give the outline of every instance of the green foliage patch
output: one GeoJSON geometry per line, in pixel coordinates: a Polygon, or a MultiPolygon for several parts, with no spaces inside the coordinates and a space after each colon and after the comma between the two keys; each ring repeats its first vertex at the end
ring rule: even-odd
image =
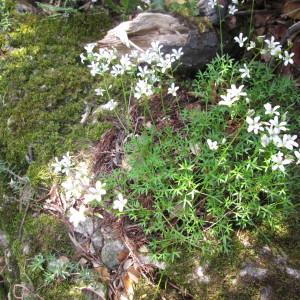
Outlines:
{"type": "MultiPolygon", "coordinates": [[[[269,68],[260,64],[254,64],[250,66],[255,79],[245,82],[250,101],[240,100],[232,107],[217,105],[217,95],[223,95],[226,89],[237,82],[240,65],[227,57],[217,57],[204,73],[199,73],[194,83],[194,91],[200,98],[201,109],[186,110],[182,112],[183,127],[179,132],[168,126],[158,130],[154,125],[137,137],[133,138],[127,145],[126,156],[131,169],[125,173],[119,170],[114,178],[124,191],[129,191],[126,196],[130,200],[125,213],[133,220],[141,225],[150,238],[150,246],[156,258],[165,261],[172,261],[181,255],[184,249],[190,253],[197,251],[209,256],[222,252],[229,252],[233,233],[236,229],[255,228],[263,224],[273,229],[284,220],[293,209],[291,201],[292,193],[289,187],[292,182],[297,182],[293,175],[294,166],[289,173],[274,170],[271,161],[277,151],[274,145],[263,147],[259,138],[250,130],[245,118],[251,113],[250,108],[255,107],[255,114],[263,117],[265,113],[263,105],[268,102],[281,105],[281,112],[289,111],[299,103],[299,97],[293,81],[274,76],[269,68]],[[218,141],[215,149],[208,143],[218,141]],[[267,83],[264,76],[268,76],[267,83]]],[[[297,111],[285,114],[292,134],[298,124],[293,122],[297,116],[297,111]]]]}
{"type": "Polygon", "coordinates": [[[25,173],[29,165],[29,173],[34,181],[42,166],[50,160],[53,156],[61,154],[68,150],[82,149],[99,138],[108,125],[103,122],[85,126],[79,123],[85,107],[85,102],[91,102],[94,97],[93,83],[86,69],[81,66],[79,56],[85,43],[100,39],[109,25],[109,19],[102,13],[95,13],[91,15],[78,14],[68,18],[44,19],[34,16],[23,16],[14,22],[14,30],[8,34],[0,46],[5,53],[0,62],[1,73],[0,82],[1,107],[0,112],[0,158],[16,167],[21,171],[25,173]],[[31,152],[30,165],[28,163],[28,152],[31,152]]]}

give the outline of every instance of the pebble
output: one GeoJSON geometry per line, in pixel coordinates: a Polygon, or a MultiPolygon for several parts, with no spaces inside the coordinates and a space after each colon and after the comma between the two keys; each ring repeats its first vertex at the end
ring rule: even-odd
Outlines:
{"type": "Polygon", "coordinates": [[[113,269],[117,267],[119,265],[121,261],[119,259],[127,252],[128,254],[128,250],[126,246],[119,240],[114,240],[116,241],[111,241],[106,243],[103,247],[101,253],[101,257],[102,261],[109,269],[113,269]]]}

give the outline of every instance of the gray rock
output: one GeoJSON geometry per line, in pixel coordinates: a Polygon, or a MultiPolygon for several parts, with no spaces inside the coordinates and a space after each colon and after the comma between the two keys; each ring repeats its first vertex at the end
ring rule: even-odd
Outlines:
{"type": "Polygon", "coordinates": [[[101,253],[101,257],[102,261],[109,269],[113,269],[117,267],[120,263],[120,258],[124,256],[124,254],[128,253],[128,250],[126,246],[119,240],[114,240],[116,241],[111,241],[105,244],[102,249],[101,253]]]}
{"type": "Polygon", "coordinates": [[[7,238],[5,234],[3,233],[5,232],[0,231],[0,248],[6,249],[7,248],[9,243],[7,238]]]}
{"type": "Polygon", "coordinates": [[[260,281],[266,278],[268,274],[268,270],[264,268],[260,268],[252,266],[247,266],[240,271],[240,276],[245,279],[249,279],[258,280],[260,281]]]}
{"type": "Polygon", "coordinates": [[[95,232],[91,238],[91,241],[96,252],[99,252],[103,246],[104,242],[104,238],[103,237],[99,231],[98,231],[96,232],[95,232]]]}
{"type": "Polygon", "coordinates": [[[86,237],[90,237],[93,234],[95,226],[92,218],[85,218],[87,219],[83,222],[80,222],[78,226],[75,229],[74,227],[74,231],[81,234],[86,237]]]}
{"type": "Polygon", "coordinates": [[[195,71],[199,69],[203,69],[216,55],[220,47],[218,36],[215,30],[204,22],[200,24],[195,24],[184,18],[175,17],[167,13],[144,12],[136,16],[133,20],[121,23],[116,27],[110,30],[104,38],[97,43],[100,48],[113,47],[117,49],[120,55],[128,53],[135,48],[131,48],[126,47],[132,45],[146,51],[153,41],[157,41],[163,46],[162,50],[163,54],[172,53],[172,49],[177,49],[182,48],[184,54],[181,58],[181,70],[188,71],[195,71]],[[124,45],[121,41],[119,37],[121,33],[129,38],[128,45],[124,45]],[[200,27],[203,27],[200,32],[200,27]]]}

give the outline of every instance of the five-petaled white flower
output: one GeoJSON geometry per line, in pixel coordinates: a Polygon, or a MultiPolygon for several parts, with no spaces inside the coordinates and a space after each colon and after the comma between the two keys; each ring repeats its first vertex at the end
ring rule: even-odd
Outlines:
{"type": "Polygon", "coordinates": [[[85,49],[87,53],[92,53],[94,48],[95,48],[96,44],[97,43],[88,43],[90,44],[85,44],[87,45],[83,48],[85,49]]]}
{"type": "Polygon", "coordinates": [[[231,3],[228,7],[228,11],[230,15],[234,15],[238,10],[236,6],[235,5],[231,5],[231,3]]]}
{"type": "Polygon", "coordinates": [[[246,121],[248,123],[248,127],[247,131],[249,132],[253,131],[256,134],[258,134],[259,131],[263,131],[264,129],[261,122],[260,121],[260,116],[259,116],[252,118],[249,116],[247,116],[246,121]]]}
{"type": "Polygon", "coordinates": [[[265,44],[266,42],[269,51],[272,56],[275,56],[280,55],[281,51],[281,47],[283,47],[279,44],[281,43],[275,41],[275,37],[273,36],[269,39],[271,40],[265,39],[265,44]]]}
{"type": "Polygon", "coordinates": [[[210,150],[214,150],[213,151],[218,149],[218,145],[217,141],[212,141],[211,139],[207,139],[207,143],[210,150]]]}
{"type": "Polygon", "coordinates": [[[84,205],[81,205],[79,208],[79,210],[77,210],[72,207],[70,208],[69,213],[69,221],[73,224],[75,228],[78,227],[78,226],[80,222],[84,222],[86,219],[85,213],[86,209],[84,205]]]}
{"type": "Polygon", "coordinates": [[[270,126],[273,128],[274,132],[274,133],[278,134],[282,131],[287,131],[287,127],[286,129],[287,122],[284,121],[280,122],[279,121],[278,116],[275,116],[273,120],[272,118],[269,122],[270,126]]]}
{"type": "Polygon", "coordinates": [[[292,161],[292,159],[286,158],[284,158],[284,156],[282,152],[278,152],[277,154],[271,156],[271,159],[273,163],[272,170],[276,170],[278,169],[284,172],[285,168],[284,166],[290,164],[292,161]]]}
{"type": "Polygon", "coordinates": [[[284,134],[282,138],[282,146],[290,150],[293,150],[293,147],[297,147],[300,145],[296,142],[297,138],[297,135],[293,135],[293,136],[289,134],[284,134]]]}
{"type": "Polygon", "coordinates": [[[243,33],[240,33],[239,36],[234,37],[234,39],[239,45],[239,47],[243,47],[245,42],[248,38],[243,36],[243,33]]]}
{"type": "Polygon", "coordinates": [[[246,64],[242,65],[244,66],[244,68],[240,68],[239,71],[241,74],[241,78],[250,78],[250,71],[246,64]]]}
{"type": "Polygon", "coordinates": [[[182,48],[181,46],[178,50],[176,49],[172,49],[172,53],[171,55],[177,60],[179,60],[182,55],[184,54],[182,50],[182,48]]]}
{"type": "Polygon", "coordinates": [[[256,43],[254,41],[250,41],[249,46],[248,44],[247,50],[250,51],[250,50],[255,48],[256,47],[256,43]]]}
{"type": "Polygon", "coordinates": [[[243,96],[247,96],[247,93],[242,91],[244,87],[244,85],[242,85],[238,87],[237,87],[233,84],[232,84],[230,89],[227,89],[228,94],[233,98],[234,98],[236,102],[238,100],[243,96]]]}
{"type": "Polygon", "coordinates": [[[123,212],[124,208],[128,201],[129,200],[125,199],[121,193],[118,193],[117,198],[118,199],[114,200],[113,205],[113,209],[116,209],[120,211],[121,212],[123,212]]]}
{"type": "Polygon", "coordinates": [[[168,89],[168,94],[173,94],[171,95],[176,96],[177,94],[176,93],[179,88],[178,86],[175,86],[175,83],[172,83],[170,87],[168,89]]]}
{"type": "Polygon", "coordinates": [[[266,103],[265,105],[264,103],[265,113],[266,115],[270,115],[274,114],[276,115],[280,115],[280,113],[276,110],[280,108],[279,104],[278,106],[277,104],[273,109],[272,106],[270,103],[266,103]]]}
{"type": "Polygon", "coordinates": [[[293,64],[294,62],[295,61],[291,58],[295,55],[292,51],[292,53],[287,53],[289,52],[285,50],[284,53],[284,55],[280,54],[279,57],[279,58],[283,60],[285,66],[287,66],[289,64],[293,64]]]}
{"type": "Polygon", "coordinates": [[[106,190],[104,188],[106,184],[105,183],[101,183],[101,181],[97,181],[95,185],[95,189],[94,187],[90,187],[88,190],[89,193],[85,195],[84,196],[84,203],[87,204],[90,202],[95,200],[100,202],[102,200],[102,196],[106,194],[106,190]]]}

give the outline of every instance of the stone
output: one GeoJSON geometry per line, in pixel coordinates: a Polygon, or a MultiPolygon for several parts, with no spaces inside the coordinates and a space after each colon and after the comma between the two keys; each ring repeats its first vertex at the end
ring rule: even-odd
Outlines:
{"type": "Polygon", "coordinates": [[[3,233],[5,232],[0,231],[0,248],[6,249],[7,248],[9,243],[7,238],[5,234],[3,233]]]}
{"type": "Polygon", "coordinates": [[[247,266],[240,271],[240,276],[245,279],[251,279],[260,281],[266,278],[268,274],[268,270],[264,268],[262,268],[251,266],[247,266]]]}
{"type": "Polygon", "coordinates": [[[177,49],[181,48],[184,54],[180,60],[182,69],[190,71],[195,71],[199,69],[203,69],[217,54],[220,46],[218,36],[214,28],[205,24],[196,24],[182,17],[176,17],[168,13],[148,12],[144,12],[136,16],[133,20],[129,21],[123,22],[114,28],[108,31],[105,37],[96,44],[101,48],[114,47],[120,55],[130,53],[131,50],[137,48],[143,50],[150,48],[152,42],[157,41],[163,46],[162,53],[172,53],[172,49],[177,49]],[[128,42],[123,42],[128,38],[128,42]]]}
{"type": "Polygon", "coordinates": [[[127,256],[129,252],[126,246],[119,240],[115,240],[113,241],[107,242],[103,247],[101,253],[101,257],[103,264],[105,264],[109,269],[113,269],[115,268],[121,263],[122,259],[125,255],[127,256]]]}
{"type": "Polygon", "coordinates": [[[100,252],[101,248],[102,248],[104,243],[104,239],[100,232],[98,231],[96,232],[92,235],[91,240],[93,246],[95,250],[95,252],[100,252]]]}

